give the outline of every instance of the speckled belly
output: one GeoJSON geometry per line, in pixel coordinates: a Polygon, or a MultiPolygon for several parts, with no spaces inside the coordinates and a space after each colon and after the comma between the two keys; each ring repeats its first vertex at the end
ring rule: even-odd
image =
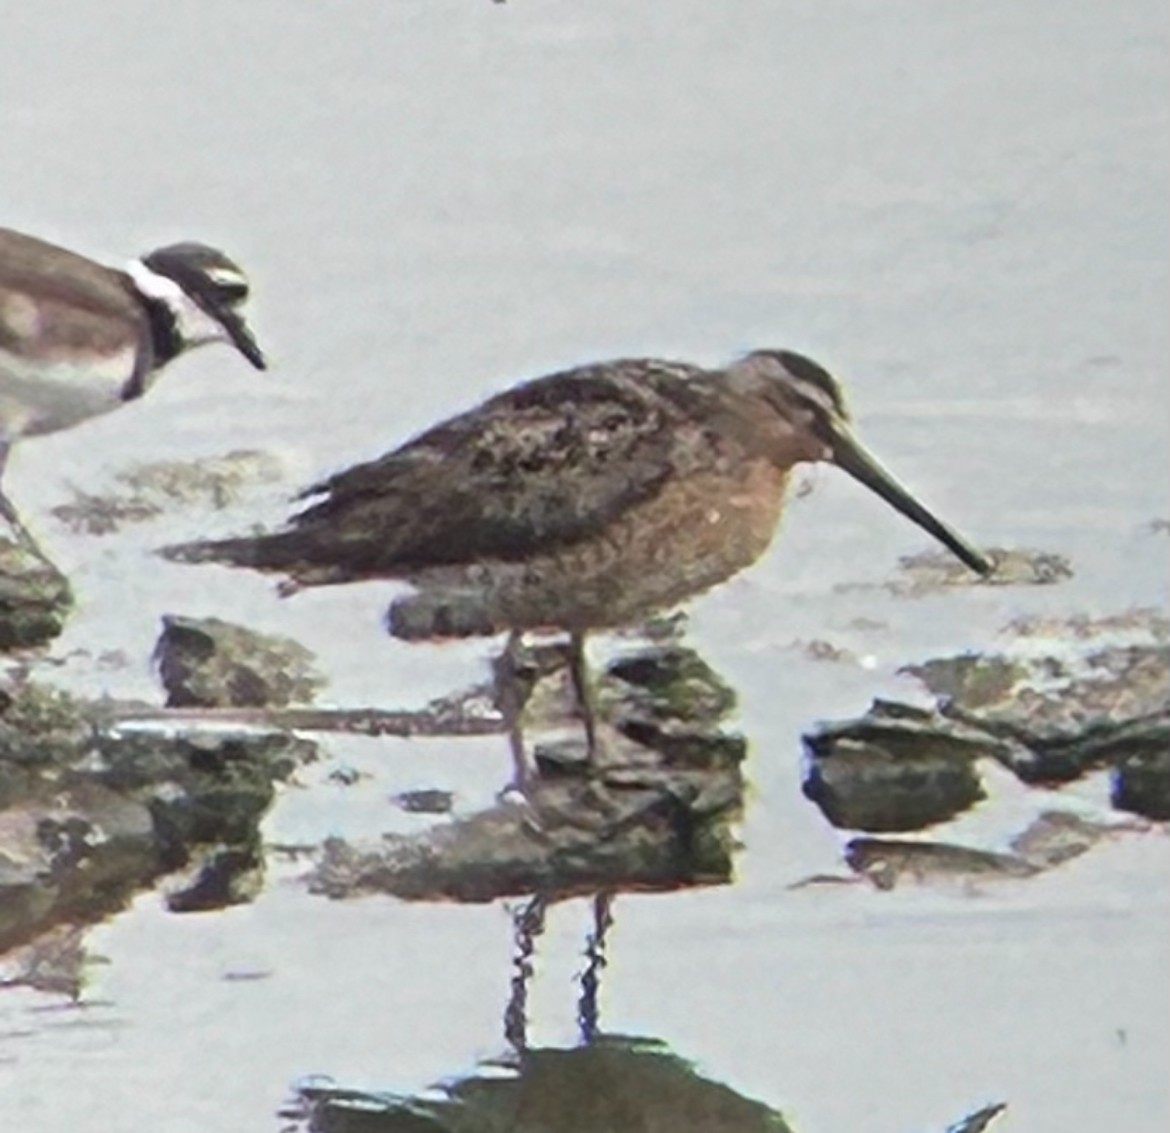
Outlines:
{"type": "Polygon", "coordinates": [[[596,537],[520,563],[482,562],[470,566],[431,570],[413,580],[419,592],[396,603],[391,611],[391,629],[398,637],[417,638],[495,633],[505,629],[559,628],[582,631],[630,624],[705,591],[750,565],[766,550],[775,531],[783,502],[785,475],[762,459],[740,467],[737,474],[707,473],[672,482],[655,499],[629,511],[596,537]]]}

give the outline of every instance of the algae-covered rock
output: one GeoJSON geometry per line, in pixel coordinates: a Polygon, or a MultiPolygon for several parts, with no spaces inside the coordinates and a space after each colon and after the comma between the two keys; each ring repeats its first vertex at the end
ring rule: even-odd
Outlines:
{"type": "Polygon", "coordinates": [[[938,700],[934,711],[879,701],[860,719],[823,725],[804,737],[809,760],[804,790],[835,825],[881,832],[916,829],[962,810],[983,796],[974,759],[992,757],[1027,784],[1061,784],[1098,768],[1111,768],[1113,805],[1152,819],[1170,818],[1170,622],[1161,611],[1145,608],[1104,615],[1018,618],[1003,631],[1023,641],[1007,652],[933,658],[900,670],[919,679],[938,700]]]}
{"type": "Polygon", "coordinates": [[[283,733],[217,732],[191,736],[114,727],[109,704],[89,703],[34,683],[20,683],[5,691],[0,719],[0,951],[60,924],[88,922],[114,911],[164,873],[200,862],[206,877],[192,880],[188,897],[174,900],[175,907],[208,907],[215,898],[233,901],[246,894],[245,874],[258,860],[259,822],[274,797],[274,783],[314,755],[315,745],[283,733]]]}
{"type": "Polygon", "coordinates": [[[599,690],[599,702],[615,728],[628,738],[661,754],[670,765],[705,767],[737,766],[746,755],[746,740],[740,735],[722,731],[719,725],[736,705],[736,694],[693,649],[670,643],[620,658],[609,664],[599,690]]]}
{"type": "Polygon", "coordinates": [[[258,895],[262,886],[264,869],[262,841],[257,830],[249,844],[218,844],[197,848],[192,865],[180,876],[167,880],[166,907],[173,912],[207,911],[250,902],[258,895]]]}
{"type": "Polygon", "coordinates": [[[337,899],[375,892],[416,900],[448,899],[477,902],[538,892],[563,894],[625,889],[669,889],[687,885],[725,883],[730,879],[735,842],[730,829],[742,798],[742,785],[719,800],[702,791],[701,780],[674,778],[669,782],[627,782],[613,788],[580,779],[542,780],[529,787],[523,804],[507,802],[412,835],[385,834],[381,839],[353,844],[337,838],[326,841],[319,861],[307,878],[311,890],[337,899]]]}
{"type": "Polygon", "coordinates": [[[169,614],[163,618],[163,630],[155,646],[154,657],[167,697],[167,707],[278,707],[310,703],[326,679],[315,669],[313,652],[289,637],[265,634],[215,618],[194,618],[169,614]]]}
{"type": "Polygon", "coordinates": [[[68,580],[54,565],[25,545],[0,536],[0,652],[36,647],[54,639],[61,633],[72,608],[73,596],[68,580]]]}
{"type": "Polygon", "coordinates": [[[1170,713],[1170,644],[1111,644],[1087,649],[1015,656],[973,654],[931,660],[903,670],[921,679],[930,691],[943,699],[942,711],[952,718],[1010,742],[997,756],[1023,780],[1034,784],[1067,782],[1094,767],[1110,765],[1129,755],[1166,746],[1165,714],[1170,713]]]}
{"type": "Polygon", "coordinates": [[[59,781],[63,771],[90,748],[94,733],[94,723],[82,703],[66,692],[35,682],[19,682],[0,690],[0,810],[59,781]]]}
{"type": "Polygon", "coordinates": [[[376,891],[406,898],[484,901],[510,895],[652,888],[729,881],[735,844],[731,826],[742,808],[744,740],[721,732],[719,722],[735,701],[732,692],[690,649],[668,644],[624,656],[610,666],[599,687],[599,750],[589,760],[575,715],[563,646],[524,649],[513,664],[509,687],[521,689],[525,727],[530,730],[570,727],[569,737],[533,745],[540,776],[526,785],[523,806],[508,802],[408,835],[388,834],[375,841],[356,844],[331,839],[309,881],[314,890],[337,898],[376,891]]]}
{"type": "Polygon", "coordinates": [[[5,834],[0,862],[0,952],[27,939],[32,935],[62,921],[77,922],[97,917],[118,906],[133,890],[158,874],[161,855],[153,837],[153,824],[147,806],[95,784],[80,782],[0,812],[0,829],[5,834]]]}

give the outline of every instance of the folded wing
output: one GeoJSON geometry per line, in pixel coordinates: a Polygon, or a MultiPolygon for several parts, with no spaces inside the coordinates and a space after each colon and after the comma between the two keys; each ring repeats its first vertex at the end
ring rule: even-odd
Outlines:
{"type": "Polygon", "coordinates": [[[312,502],[291,520],[287,530],[270,535],[174,548],[170,557],[224,561],[305,576],[306,581],[338,581],[366,577],[396,577],[429,567],[491,559],[514,561],[598,534],[626,510],[654,496],[671,475],[714,457],[715,438],[696,426],[693,399],[704,397],[695,367],[653,360],[633,359],[567,371],[525,383],[431,429],[383,457],[340,473],[301,494],[312,502]]]}

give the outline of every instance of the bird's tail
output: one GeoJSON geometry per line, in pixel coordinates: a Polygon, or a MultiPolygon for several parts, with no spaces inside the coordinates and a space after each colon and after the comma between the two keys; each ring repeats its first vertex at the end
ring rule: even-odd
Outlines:
{"type": "Polygon", "coordinates": [[[202,540],[166,546],[158,549],[157,553],[168,560],[190,564],[215,563],[264,571],[287,571],[301,562],[301,539],[296,532],[278,532],[271,534],[215,540],[202,540]]]}

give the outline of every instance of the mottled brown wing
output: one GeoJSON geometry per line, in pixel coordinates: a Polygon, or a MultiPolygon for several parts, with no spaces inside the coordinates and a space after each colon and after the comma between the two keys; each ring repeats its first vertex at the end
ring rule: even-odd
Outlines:
{"type": "Polygon", "coordinates": [[[682,461],[701,460],[699,430],[684,408],[689,381],[701,371],[683,364],[633,359],[570,370],[531,381],[490,399],[476,409],[441,424],[380,459],[343,472],[304,493],[324,496],[293,519],[290,541],[297,543],[302,561],[342,566],[356,573],[379,573],[489,558],[512,560],[594,535],[625,510],[653,496],[682,461]]]}

